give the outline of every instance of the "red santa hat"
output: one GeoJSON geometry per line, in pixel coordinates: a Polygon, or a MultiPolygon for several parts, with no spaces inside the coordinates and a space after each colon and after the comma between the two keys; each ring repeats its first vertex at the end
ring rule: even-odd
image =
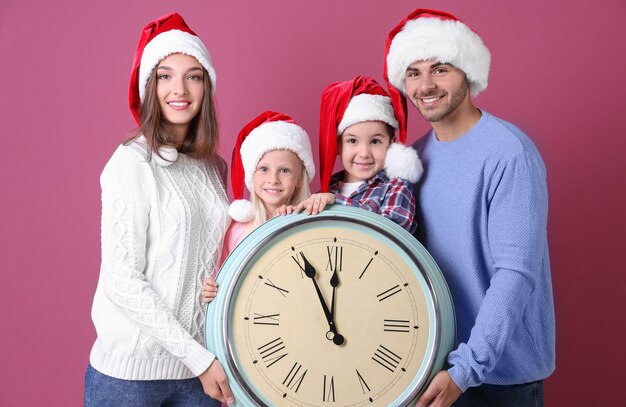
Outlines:
{"type": "Polygon", "coordinates": [[[295,123],[292,117],[285,114],[271,111],[266,111],[244,126],[238,135],[232,156],[231,167],[231,181],[234,201],[229,208],[229,214],[235,221],[244,222],[251,221],[255,215],[250,201],[243,199],[245,185],[250,192],[253,188],[252,181],[256,166],[266,152],[276,150],[288,150],[294,152],[304,164],[304,168],[310,183],[315,175],[315,169],[309,137],[305,130],[295,123]]]}
{"type": "Polygon", "coordinates": [[[469,82],[471,95],[475,97],[487,87],[491,57],[489,51],[479,36],[455,16],[446,12],[424,9],[417,9],[411,13],[389,32],[386,42],[384,73],[384,79],[388,86],[399,124],[399,131],[401,135],[406,133],[407,112],[405,79],[406,69],[415,62],[432,59],[442,63],[448,63],[462,70],[465,74],[469,82]]]}
{"type": "MultiPolygon", "coordinates": [[[[337,137],[341,135],[345,129],[355,124],[368,121],[382,121],[397,130],[398,125],[389,95],[374,79],[366,76],[358,76],[352,80],[333,83],[326,87],[321,96],[320,127],[320,135],[319,139],[321,191],[327,193],[337,153],[337,137]]],[[[422,172],[422,166],[416,152],[411,148],[403,145],[406,141],[406,135],[398,139],[399,143],[392,143],[387,152],[385,163],[385,172],[391,178],[404,178],[414,183],[418,180],[422,172]]]]}
{"type": "Polygon", "coordinates": [[[197,35],[189,28],[181,16],[176,13],[170,13],[149,23],[144,27],[138,43],[132,67],[129,91],[129,106],[135,120],[139,125],[140,108],[145,96],[145,87],[152,72],[161,60],[174,53],[179,53],[195,57],[202,66],[207,70],[212,84],[213,91],[215,90],[216,78],[215,70],[212,64],[209,52],[197,35]]]}

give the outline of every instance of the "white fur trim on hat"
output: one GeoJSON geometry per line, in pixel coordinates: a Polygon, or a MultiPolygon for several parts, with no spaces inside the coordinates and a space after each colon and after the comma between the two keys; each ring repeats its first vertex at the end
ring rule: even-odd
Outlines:
{"type": "Polygon", "coordinates": [[[229,205],[228,212],[231,218],[236,221],[244,223],[251,221],[254,217],[254,210],[252,204],[249,200],[242,199],[240,200],[235,200],[229,205]]]}
{"type": "Polygon", "coordinates": [[[388,124],[397,130],[398,125],[391,102],[391,98],[386,96],[362,93],[351,98],[340,123],[337,130],[337,136],[341,135],[345,129],[355,124],[368,121],[380,121],[388,124]]]}
{"type": "Polygon", "coordinates": [[[245,184],[248,190],[252,190],[252,180],[255,169],[259,161],[266,152],[276,150],[288,150],[294,152],[302,161],[310,183],[315,175],[315,169],[309,137],[303,128],[295,124],[283,121],[265,122],[251,131],[242,143],[240,150],[241,157],[245,175],[245,184]]]}
{"type": "Polygon", "coordinates": [[[465,73],[470,84],[471,95],[475,97],[487,87],[490,67],[490,53],[480,37],[460,21],[422,17],[407,22],[403,28],[392,40],[387,57],[387,75],[392,85],[406,95],[405,78],[407,68],[412,64],[419,61],[435,60],[441,63],[448,63],[460,69],[465,73]]]}
{"type": "Polygon", "coordinates": [[[179,30],[169,30],[158,35],[151,40],[145,47],[143,51],[139,72],[139,92],[140,100],[143,102],[145,94],[145,88],[148,80],[152,72],[161,60],[174,53],[180,53],[195,57],[198,61],[207,71],[211,80],[213,92],[215,91],[216,79],[216,73],[211,61],[210,55],[207,49],[198,37],[186,32],[179,30]]]}
{"type": "Polygon", "coordinates": [[[423,172],[423,167],[416,151],[411,147],[396,143],[392,143],[387,151],[384,168],[385,172],[389,178],[401,178],[407,180],[412,183],[416,183],[420,178],[423,172]]]}

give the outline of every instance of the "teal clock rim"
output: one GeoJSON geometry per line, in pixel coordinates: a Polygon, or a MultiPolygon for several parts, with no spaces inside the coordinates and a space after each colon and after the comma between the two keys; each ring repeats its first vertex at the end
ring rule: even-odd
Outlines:
{"type": "Polygon", "coordinates": [[[263,224],[246,236],[227,258],[217,279],[221,293],[225,293],[220,300],[214,300],[207,308],[205,327],[205,337],[206,345],[225,366],[230,386],[233,391],[238,405],[242,397],[261,406],[272,404],[257,394],[242,374],[234,355],[232,345],[228,337],[232,297],[249,262],[262,251],[268,241],[287,231],[310,223],[322,221],[340,221],[372,229],[404,249],[402,254],[410,259],[416,269],[413,273],[420,273],[427,286],[433,305],[433,345],[427,355],[428,359],[422,374],[414,376],[406,390],[393,401],[407,403],[413,402],[436,373],[451,350],[456,334],[455,313],[449,289],[441,271],[432,257],[418,240],[397,224],[381,216],[362,209],[342,206],[333,206],[316,215],[296,214],[276,217],[263,224]],[[442,321],[442,315],[449,315],[448,321],[442,321]]]}

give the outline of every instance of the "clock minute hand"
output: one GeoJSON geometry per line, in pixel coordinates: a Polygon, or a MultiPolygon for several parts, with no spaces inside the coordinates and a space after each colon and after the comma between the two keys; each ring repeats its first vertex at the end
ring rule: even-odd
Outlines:
{"type": "Polygon", "coordinates": [[[325,301],[317,283],[315,279],[316,274],[316,270],[312,265],[306,258],[302,252],[299,252],[304,262],[304,271],[306,276],[312,280],[329,326],[329,332],[327,332],[327,339],[332,339],[336,345],[341,345],[344,341],[344,337],[337,332],[336,327],[334,323],[333,316],[330,311],[325,301]],[[332,331],[332,336],[328,335],[332,331]]]}
{"type": "Polygon", "coordinates": [[[315,279],[316,274],[316,270],[312,265],[306,258],[302,252],[299,253],[303,259],[304,263],[304,269],[305,275],[311,279],[313,283],[324,312],[326,318],[332,330],[333,324],[334,326],[332,315],[327,306],[320,289],[315,279]]]}

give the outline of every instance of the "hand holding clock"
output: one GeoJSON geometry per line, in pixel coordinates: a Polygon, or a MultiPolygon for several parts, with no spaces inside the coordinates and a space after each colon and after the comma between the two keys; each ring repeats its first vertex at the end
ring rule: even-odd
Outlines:
{"type": "Polygon", "coordinates": [[[447,371],[443,370],[436,374],[424,393],[423,393],[415,404],[415,407],[436,406],[440,406],[444,407],[451,406],[458,398],[462,393],[460,389],[452,379],[447,371]]]}
{"type": "Polygon", "coordinates": [[[315,279],[316,271],[312,264],[308,261],[302,252],[299,252],[304,262],[304,269],[305,275],[311,279],[313,283],[329,326],[329,330],[326,334],[327,339],[332,340],[334,344],[339,345],[344,344],[344,337],[338,333],[334,321],[334,305],[335,289],[339,282],[335,271],[335,273],[331,279],[331,286],[333,286],[332,311],[329,310],[317,283],[315,279]]]}
{"type": "Polygon", "coordinates": [[[229,385],[227,376],[222,366],[216,358],[210,365],[208,369],[198,377],[203,387],[204,393],[216,400],[218,400],[229,405],[233,404],[235,401],[232,391],[229,385]]]}

